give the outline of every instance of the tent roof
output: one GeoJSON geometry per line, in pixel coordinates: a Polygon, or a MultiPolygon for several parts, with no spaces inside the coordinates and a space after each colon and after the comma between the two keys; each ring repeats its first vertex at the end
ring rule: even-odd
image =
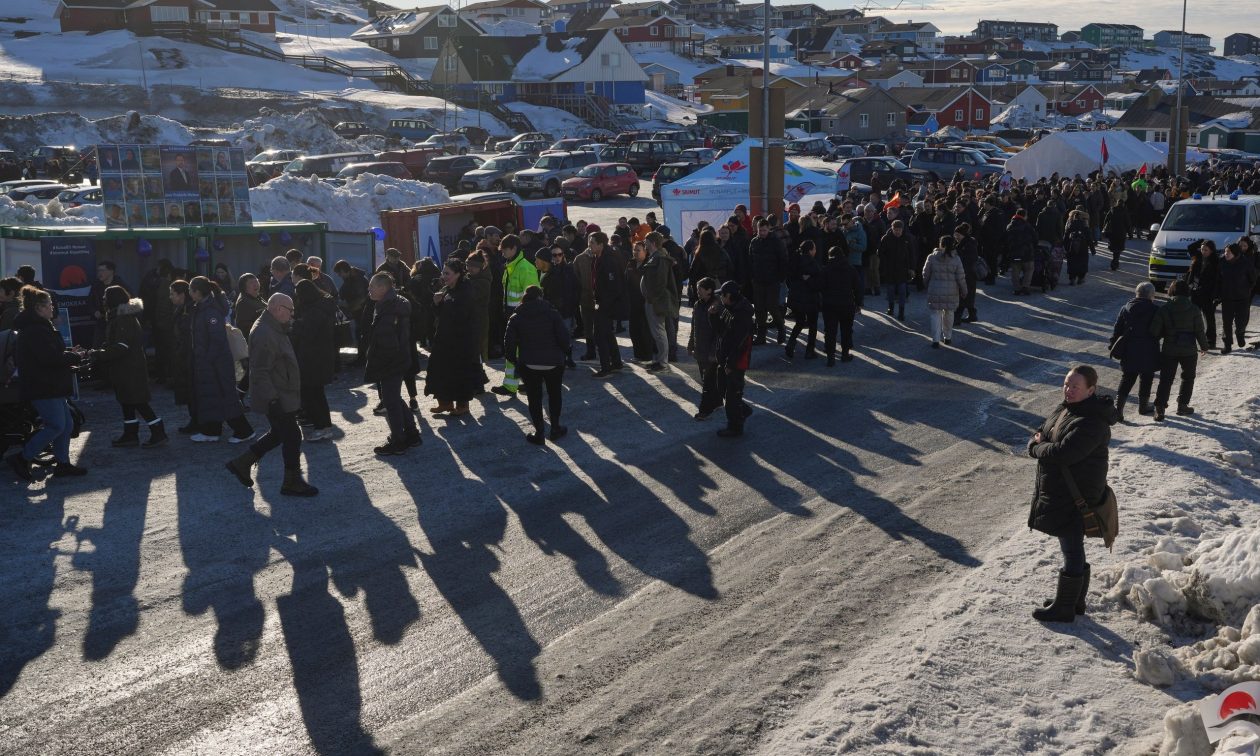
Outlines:
{"type": "Polygon", "coordinates": [[[1159,152],[1127,132],[1109,130],[1086,132],[1056,132],[1048,135],[1008,160],[1005,166],[1015,178],[1033,181],[1057,173],[1068,176],[1079,174],[1083,176],[1102,167],[1101,144],[1105,138],[1110,157],[1104,171],[1117,173],[1139,169],[1143,164],[1160,165],[1165,159],[1159,152]]]}
{"type": "MultiPolygon", "coordinates": [[[[663,196],[687,194],[694,196],[692,190],[708,188],[740,187],[746,197],[751,177],[751,148],[759,143],[758,139],[747,139],[716,161],[702,168],[691,175],[670,184],[662,190],[663,196]]],[[[785,193],[802,184],[809,183],[814,186],[805,193],[816,193],[816,189],[833,189],[836,177],[824,175],[798,165],[789,160],[785,160],[784,179],[785,193]]]]}

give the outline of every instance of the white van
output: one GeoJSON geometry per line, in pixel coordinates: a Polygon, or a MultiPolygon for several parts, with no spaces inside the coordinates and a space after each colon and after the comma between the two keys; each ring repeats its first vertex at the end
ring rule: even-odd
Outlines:
{"type": "Polygon", "coordinates": [[[1260,243],[1260,196],[1235,194],[1229,196],[1203,197],[1199,195],[1174,203],[1169,209],[1162,223],[1151,228],[1156,234],[1151,250],[1148,266],[1148,279],[1161,291],[1188,271],[1190,266],[1189,247],[1196,242],[1206,239],[1215,242],[1218,251],[1247,233],[1260,243]]]}

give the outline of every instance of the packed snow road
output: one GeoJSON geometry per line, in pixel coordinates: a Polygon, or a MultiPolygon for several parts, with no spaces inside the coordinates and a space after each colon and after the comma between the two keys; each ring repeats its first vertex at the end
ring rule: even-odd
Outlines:
{"type": "MultiPolygon", "coordinates": [[[[1133,243],[1121,273],[1094,272],[1086,285],[1018,299],[1004,280],[979,296],[980,323],[958,329],[953,348],[929,349],[923,295],[914,295],[904,326],[883,316],[881,299],[871,300],[856,329],[856,361],[827,369],[821,359],[786,363],[780,347],[757,347],[747,393],[755,408],[742,440],[717,439],[718,419],[696,423],[694,367],[686,359],[661,375],[630,368],[604,383],[579,370],[566,376],[565,439],[542,450],[524,443],[525,403],[486,396],[468,419],[435,422],[422,410],[425,444],[402,457],[375,459],[386,423],[370,413],[376,399],[347,372],[328,391],[342,438],[303,447],[318,498],[294,501],[279,497],[280,460],[263,460],[256,494],[240,487],[221,467],[236,447],[191,444],[183,437],[156,451],[111,449],[118,411],[110,395],[92,394],[84,403],[91,422],[73,451],[91,476],[24,488],[7,481],[0,504],[0,750],[7,753],[506,753],[738,753],[752,751],[834,672],[940,588],[960,581],[1025,520],[1033,469],[1021,452],[1028,433],[1054,404],[1065,367],[1078,359],[1100,364],[1113,317],[1144,271],[1144,243],[1133,243]]],[[[1150,713],[1105,712],[1116,720],[1150,713]]],[[[158,410],[183,421],[168,401],[158,410]]]]}

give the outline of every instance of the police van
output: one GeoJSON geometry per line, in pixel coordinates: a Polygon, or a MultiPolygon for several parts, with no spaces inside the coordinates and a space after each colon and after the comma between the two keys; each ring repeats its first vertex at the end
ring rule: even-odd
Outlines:
{"type": "Polygon", "coordinates": [[[1254,241],[1260,242],[1260,195],[1235,195],[1206,197],[1196,194],[1190,199],[1178,201],[1169,208],[1163,222],[1151,228],[1155,235],[1148,262],[1148,279],[1163,292],[1170,283],[1185,275],[1190,266],[1190,246],[1201,240],[1212,240],[1219,251],[1244,235],[1250,235],[1254,241]]]}

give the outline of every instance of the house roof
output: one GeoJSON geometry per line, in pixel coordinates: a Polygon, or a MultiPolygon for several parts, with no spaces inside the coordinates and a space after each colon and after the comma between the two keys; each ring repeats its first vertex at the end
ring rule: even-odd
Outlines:
{"type": "MultiPolygon", "coordinates": [[[[143,7],[153,4],[157,0],[61,0],[60,6],[65,7],[100,9],[111,9],[122,10],[143,7]]],[[[216,7],[208,0],[195,0],[200,4],[208,8],[216,7]]]]}
{"type": "Polygon", "coordinates": [[[799,50],[824,50],[831,41],[836,32],[835,28],[799,27],[788,31],[786,38],[799,50]]]}
{"type": "Polygon", "coordinates": [[[454,48],[465,70],[478,76],[481,81],[540,81],[553,79],[585,61],[609,32],[603,30],[591,32],[537,35],[508,37],[463,37],[454,48]]]}
{"type": "Polygon", "coordinates": [[[600,8],[598,9],[584,9],[573,13],[567,21],[565,28],[569,33],[573,33],[585,31],[589,29],[601,20],[604,16],[611,11],[607,8],[600,8]]]}
{"type": "Polygon", "coordinates": [[[922,77],[917,72],[903,67],[895,62],[888,64],[882,64],[876,67],[860,69],[860,75],[864,78],[871,81],[880,81],[890,79],[902,73],[909,73],[918,77],[921,81],[922,77]]]}
{"type": "Polygon", "coordinates": [[[670,8],[670,3],[659,0],[652,0],[648,2],[623,3],[619,5],[616,12],[623,18],[644,13],[657,6],[664,6],[668,11],[670,8]]]}
{"type": "Polygon", "coordinates": [[[882,33],[908,31],[917,31],[922,30],[929,26],[935,27],[931,23],[925,22],[920,23],[905,23],[889,24],[882,27],[878,33],[882,33]]]}
{"type": "Polygon", "coordinates": [[[947,107],[969,91],[981,99],[988,100],[983,94],[971,87],[898,87],[887,91],[897,101],[908,107],[921,112],[937,112],[947,107]]]}
{"type": "MultiPolygon", "coordinates": [[[[1197,126],[1219,119],[1228,119],[1234,121],[1245,112],[1250,114],[1250,123],[1240,127],[1250,131],[1260,131],[1260,108],[1248,108],[1216,98],[1204,96],[1184,96],[1182,102],[1189,112],[1188,123],[1197,126]]],[[[1158,129],[1168,128],[1172,121],[1172,112],[1176,105],[1174,97],[1160,95],[1141,97],[1132,104],[1115,124],[1115,128],[1158,129]]]]}
{"type": "Polygon", "coordinates": [[[281,10],[270,0],[209,0],[208,4],[213,6],[215,10],[254,12],[278,12],[281,10]]]}
{"type": "Polygon", "coordinates": [[[368,24],[351,34],[351,38],[374,36],[399,36],[414,33],[431,21],[444,10],[450,10],[448,5],[435,5],[381,15],[371,19],[368,24]]]}
{"type": "Polygon", "coordinates": [[[1103,23],[1095,22],[1084,25],[1082,29],[1093,27],[1103,29],[1134,31],[1143,32],[1142,27],[1130,24],[1103,23]]]}
{"type": "Polygon", "coordinates": [[[649,26],[663,21],[676,25],[684,25],[670,16],[632,16],[625,18],[606,19],[591,25],[586,29],[592,31],[614,29],[624,27],[634,27],[649,26]]]}
{"type": "MultiPolygon", "coordinates": [[[[720,46],[739,45],[743,44],[754,45],[758,45],[763,43],[764,39],[762,34],[745,34],[729,35],[709,38],[706,42],[716,44],[720,46]]],[[[784,41],[782,37],[772,32],[771,40],[772,46],[776,39],[781,42],[784,41]]]]}
{"type": "Polygon", "coordinates": [[[460,12],[464,12],[477,11],[503,7],[523,2],[541,9],[545,9],[549,7],[544,3],[539,0],[482,0],[481,2],[477,2],[466,5],[460,8],[460,12]]]}
{"type": "Polygon", "coordinates": [[[839,91],[828,94],[824,109],[829,117],[842,118],[873,100],[888,98],[892,99],[886,90],[873,87],[866,88],[856,88],[839,91]]]}

